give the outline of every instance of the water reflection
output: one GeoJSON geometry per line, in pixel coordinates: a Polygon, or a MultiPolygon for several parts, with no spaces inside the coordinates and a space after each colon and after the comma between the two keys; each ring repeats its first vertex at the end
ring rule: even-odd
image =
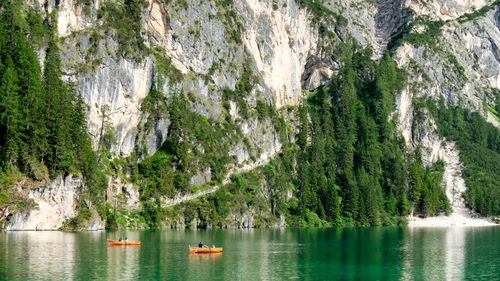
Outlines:
{"type": "Polygon", "coordinates": [[[8,245],[17,245],[14,247],[5,247],[5,255],[1,262],[5,262],[7,267],[18,268],[23,268],[23,270],[13,271],[8,271],[1,275],[6,277],[6,279],[27,279],[48,280],[56,276],[64,277],[66,279],[72,279],[73,273],[73,256],[75,252],[75,236],[67,233],[57,232],[16,232],[9,235],[5,236],[5,243],[8,245]]]}
{"type": "Polygon", "coordinates": [[[188,230],[108,232],[71,233],[57,232],[0,232],[0,280],[130,280],[281,280],[296,279],[316,280],[349,279],[392,280],[488,280],[497,279],[500,273],[500,228],[454,228],[424,229],[391,227],[393,228],[342,228],[320,229],[205,230],[193,231],[188,230]],[[190,255],[188,244],[195,245],[199,242],[224,247],[224,252],[219,254],[190,255]],[[106,238],[114,239],[120,236],[142,241],[141,247],[107,247],[106,238]]]}
{"type": "Polygon", "coordinates": [[[463,280],[464,276],[465,247],[465,242],[466,230],[463,228],[460,227],[448,229],[446,233],[446,268],[445,266],[446,278],[448,280],[463,280]]]}
{"type": "Polygon", "coordinates": [[[107,251],[107,274],[108,280],[117,280],[130,279],[136,276],[139,265],[139,258],[140,246],[108,246],[107,251]]]}
{"type": "Polygon", "coordinates": [[[403,280],[463,280],[464,278],[466,248],[465,246],[467,233],[471,229],[460,227],[454,227],[450,228],[411,228],[405,244],[405,255],[403,280]]]}
{"type": "Polygon", "coordinates": [[[106,275],[102,273],[107,269],[107,262],[105,258],[107,253],[106,242],[106,236],[104,232],[83,232],[81,233],[66,233],[74,236],[75,250],[73,265],[73,274],[77,279],[81,279],[81,276],[88,276],[88,279],[101,279],[106,275]]]}
{"type": "Polygon", "coordinates": [[[194,253],[190,253],[189,258],[190,256],[190,261],[205,260],[220,260],[222,257],[222,253],[206,253],[200,254],[194,253]]]}

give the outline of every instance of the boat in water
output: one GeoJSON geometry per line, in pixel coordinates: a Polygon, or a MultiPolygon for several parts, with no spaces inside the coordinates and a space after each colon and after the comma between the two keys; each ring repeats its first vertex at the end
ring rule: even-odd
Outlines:
{"type": "Polygon", "coordinates": [[[189,246],[190,254],[204,254],[204,253],[208,254],[213,253],[222,253],[223,249],[222,247],[218,248],[213,247],[215,248],[202,247],[204,248],[189,246]]]}
{"type": "Polygon", "coordinates": [[[108,245],[111,246],[140,246],[141,244],[141,242],[139,241],[129,241],[121,240],[123,241],[113,240],[108,240],[108,245]]]}

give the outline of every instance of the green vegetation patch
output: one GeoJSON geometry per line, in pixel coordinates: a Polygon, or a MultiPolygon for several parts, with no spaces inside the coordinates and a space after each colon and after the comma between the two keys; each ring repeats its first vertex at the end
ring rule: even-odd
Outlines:
{"type": "Polygon", "coordinates": [[[331,19],[339,26],[348,26],[348,21],[345,17],[340,14],[335,13],[323,5],[322,1],[316,0],[297,0],[298,4],[306,8],[314,14],[314,18],[311,20],[316,24],[320,24],[322,21],[331,19]]]}
{"type": "Polygon", "coordinates": [[[500,1],[496,0],[490,5],[485,6],[478,10],[471,13],[470,13],[465,14],[461,16],[456,20],[460,23],[462,23],[475,20],[476,19],[485,15],[486,13],[500,5],[500,1]]]}
{"type": "Polygon", "coordinates": [[[115,33],[110,35],[116,36],[119,46],[118,55],[127,56],[139,59],[147,52],[147,48],[144,43],[141,33],[142,28],[141,19],[142,12],[147,8],[148,2],[144,0],[126,0],[123,2],[103,2],[97,14],[98,19],[102,19],[104,22],[104,26],[115,31],[115,33]]]}
{"type": "Polygon", "coordinates": [[[250,117],[250,109],[245,99],[251,92],[254,88],[254,86],[258,81],[258,77],[253,74],[249,61],[245,61],[243,68],[243,72],[236,84],[235,90],[231,90],[226,86],[223,90],[222,97],[223,101],[222,104],[224,108],[228,111],[230,110],[230,106],[229,101],[233,101],[237,104],[239,112],[238,113],[244,118],[250,117]]]}
{"type": "Polygon", "coordinates": [[[497,121],[500,122],[500,116],[498,112],[495,107],[492,106],[486,103],[484,105],[488,111],[489,112],[490,112],[497,121]]]}
{"type": "Polygon", "coordinates": [[[441,20],[433,21],[426,17],[417,17],[413,22],[407,23],[403,30],[396,36],[394,36],[388,44],[387,48],[390,50],[395,50],[405,42],[415,45],[426,45],[434,49],[436,48],[436,44],[441,33],[441,29],[445,24],[446,22],[441,20]],[[422,26],[426,29],[421,33],[413,32],[413,29],[418,26],[422,26]]]}
{"type": "Polygon", "coordinates": [[[436,202],[430,202],[430,197],[422,200],[433,207],[428,212],[416,206],[422,204],[417,200],[410,202],[410,189],[432,189],[431,184],[443,191],[437,179],[439,174],[424,182],[422,187],[416,187],[411,176],[421,179],[424,175],[414,175],[409,172],[409,165],[422,168],[422,163],[406,157],[404,142],[397,136],[394,124],[390,121],[389,116],[393,109],[395,96],[404,84],[405,74],[397,68],[390,56],[386,55],[377,67],[362,51],[353,53],[348,45],[343,47],[342,52],[344,65],[340,71],[338,76],[327,89],[320,89],[309,98],[308,105],[300,110],[301,127],[296,141],[300,148],[295,161],[302,164],[297,167],[296,176],[293,181],[297,189],[298,204],[289,210],[290,224],[298,226],[311,225],[377,225],[397,223],[413,209],[417,213],[424,216],[434,214],[445,210],[439,207],[447,200],[441,196],[436,202]]]}
{"type": "Polygon", "coordinates": [[[245,32],[243,24],[240,21],[237,13],[236,13],[233,0],[211,0],[214,1],[218,9],[217,14],[217,18],[221,20],[224,26],[226,33],[226,38],[225,38],[228,43],[234,43],[240,46],[243,42],[241,38],[241,34],[245,32]]]}

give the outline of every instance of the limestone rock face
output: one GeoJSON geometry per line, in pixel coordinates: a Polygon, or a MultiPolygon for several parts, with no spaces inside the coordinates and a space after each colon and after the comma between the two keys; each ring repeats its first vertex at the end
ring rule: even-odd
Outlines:
{"type": "MultiPolygon", "coordinates": [[[[189,0],[186,8],[180,8],[173,3],[167,4],[160,0],[151,0],[142,17],[143,28],[151,35],[144,37],[147,47],[164,49],[172,64],[183,73],[188,75],[184,82],[174,81],[175,86],[165,83],[161,90],[167,97],[173,91],[193,92],[201,102],[194,104],[195,111],[208,117],[218,117],[221,111],[221,90],[225,87],[234,88],[241,73],[243,63],[247,60],[260,82],[256,88],[261,96],[269,100],[278,107],[297,104],[303,98],[301,77],[308,57],[316,53],[318,35],[316,29],[311,26],[308,12],[292,1],[273,10],[273,1],[234,1],[233,8],[237,15],[236,19],[243,25],[240,44],[228,41],[228,22],[212,16],[223,9],[208,1],[189,0]],[[198,76],[211,74],[208,84],[198,76]],[[219,70],[209,73],[214,67],[219,70]]],[[[75,83],[77,91],[88,106],[89,130],[96,146],[100,137],[104,105],[108,107],[106,114],[115,130],[116,144],[111,148],[112,152],[125,156],[130,155],[139,138],[138,128],[148,116],[141,109],[141,103],[158,79],[158,69],[152,56],[148,55],[140,59],[124,57],[117,53],[119,43],[113,36],[94,43],[91,33],[103,23],[97,16],[101,3],[95,0],[86,10],[74,0],[61,0],[57,7],[55,2],[47,1],[49,10],[58,8],[59,30],[65,79],[75,83]],[[96,48],[95,53],[89,55],[88,48],[96,48]]],[[[148,154],[154,153],[164,141],[169,120],[157,120],[155,131],[146,136],[148,154]]],[[[327,82],[331,75],[330,69],[322,68],[314,77],[322,76],[315,83],[316,87],[327,82]]]]}
{"type": "Polygon", "coordinates": [[[452,22],[445,24],[440,35],[440,39],[435,47],[427,46],[425,44],[413,45],[406,43],[397,49],[395,58],[399,65],[407,70],[410,75],[410,84],[415,86],[411,92],[416,97],[430,97],[436,99],[443,97],[446,103],[452,105],[461,105],[481,113],[495,125],[499,125],[490,113],[483,110],[483,102],[493,103],[494,97],[491,90],[500,88],[500,59],[498,47],[500,43],[499,12],[498,8],[494,8],[483,16],[469,22],[460,23],[452,22]],[[439,52],[435,51],[439,47],[439,52]]]}
{"type": "MultiPolygon", "coordinates": [[[[78,5],[78,0],[68,0],[66,1],[60,1],[58,8],[58,18],[57,16],[58,24],[58,33],[59,37],[64,37],[70,35],[71,33],[80,31],[84,29],[92,26],[92,22],[84,15],[82,6],[78,5]]],[[[99,1],[97,1],[98,6],[99,1]]]]}
{"type": "Polygon", "coordinates": [[[435,0],[427,1],[415,0],[411,0],[410,3],[411,7],[417,15],[422,15],[431,17],[432,19],[436,19],[447,20],[454,19],[466,13],[470,13],[480,9],[481,8],[486,5],[491,4],[495,1],[491,0],[435,0]]]}
{"type": "Polygon", "coordinates": [[[302,79],[304,83],[305,88],[310,91],[313,91],[319,87],[328,84],[334,73],[332,68],[333,62],[329,64],[323,60],[315,56],[310,56],[307,61],[305,66],[305,70],[302,75],[302,79]]]}
{"type": "Polygon", "coordinates": [[[108,188],[106,191],[106,195],[107,201],[111,206],[115,206],[121,208],[125,208],[130,210],[132,209],[136,209],[140,208],[139,199],[139,192],[133,184],[125,182],[122,178],[109,178],[108,188]],[[124,202],[118,202],[120,198],[121,195],[125,200],[124,202]],[[120,206],[117,205],[120,204],[120,206]]]}
{"type": "Polygon", "coordinates": [[[286,7],[280,6],[273,8],[273,1],[246,0],[241,3],[244,15],[250,15],[246,20],[246,31],[243,37],[244,44],[255,62],[256,66],[263,78],[265,85],[274,93],[277,107],[296,104],[302,99],[302,89],[301,78],[308,56],[315,53],[318,38],[317,31],[311,27],[307,11],[300,9],[296,1],[288,1],[286,7]]]}
{"type": "MultiPolygon", "coordinates": [[[[110,64],[100,67],[96,72],[80,78],[81,79],[77,89],[82,95],[84,102],[89,105],[88,109],[89,130],[97,142],[102,124],[103,105],[109,106],[109,111],[105,113],[110,117],[111,123],[116,132],[116,145],[112,147],[112,150],[122,155],[129,155],[132,151],[136,143],[137,129],[141,121],[142,114],[140,110],[140,104],[149,92],[151,86],[152,70],[153,65],[151,59],[146,59],[140,63],[124,59],[119,61],[110,61],[110,64]]],[[[156,142],[151,145],[156,148],[156,142]]]]}
{"type": "Polygon", "coordinates": [[[401,0],[398,1],[374,0],[377,7],[377,12],[375,16],[376,30],[376,38],[378,47],[378,52],[376,57],[381,57],[386,47],[392,36],[399,33],[404,25],[411,20],[410,10],[408,7],[409,1],[401,0]]]}
{"type": "Polygon", "coordinates": [[[34,207],[28,209],[22,210],[11,218],[6,228],[8,230],[58,230],[66,220],[73,218],[76,214],[75,208],[83,187],[83,178],[80,176],[74,176],[70,175],[64,178],[60,176],[54,181],[47,185],[32,189],[28,191],[27,199],[31,200],[35,203],[34,207]]]}

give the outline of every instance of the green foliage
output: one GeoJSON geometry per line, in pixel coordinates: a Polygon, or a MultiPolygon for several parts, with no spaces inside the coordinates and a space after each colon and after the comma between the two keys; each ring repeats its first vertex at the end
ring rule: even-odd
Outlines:
{"type": "Polygon", "coordinates": [[[248,61],[243,65],[243,72],[240,77],[235,86],[235,90],[232,90],[227,87],[223,88],[223,106],[227,111],[230,108],[229,101],[233,101],[237,104],[240,115],[244,118],[249,117],[250,109],[245,99],[250,94],[253,89],[255,84],[258,82],[257,77],[253,73],[250,65],[248,61]]]}
{"type": "Polygon", "coordinates": [[[14,205],[21,200],[20,195],[14,185],[17,181],[19,176],[12,172],[10,168],[6,167],[1,167],[0,170],[0,212],[3,212],[5,209],[14,205]]]}
{"type": "MultiPolygon", "coordinates": [[[[170,58],[166,55],[164,50],[159,47],[155,47],[153,51],[153,57],[155,62],[156,70],[164,77],[158,78],[161,79],[168,78],[168,82],[170,86],[180,82],[183,80],[183,75],[172,63],[170,58]]],[[[156,83],[158,83],[157,88],[162,88],[163,81],[161,80],[156,83]]]]}
{"type": "Polygon", "coordinates": [[[318,17],[323,17],[327,15],[333,15],[333,12],[324,6],[322,5],[321,1],[315,0],[299,0],[298,3],[303,6],[307,7],[310,11],[318,17]]]}
{"type": "Polygon", "coordinates": [[[245,32],[243,24],[239,21],[237,12],[236,14],[233,0],[214,0],[215,3],[218,9],[217,12],[217,18],[221,20],[224,26],[226,33],[225,38],[228,43],[233,43],[238,45],[242,44],[241,34],[245,32]]]}
{"type": "MultiPolygon", "coordinates": [[[[395,64],[387,53],[378,66],[371,61],[364,50],[353,52],[346,44],[342,52],[344,65],[338,76],[328,88],[321,88],[310,96],[307,103],[297,110],[300,123],[296,144],[285,142],[282,152],[267,164],[248,173],[231,176],[231,182],[210,196],[171,208],[167,212],[173,223],[182,223],[188,226],[195,217],[202,227],[208,225],[222,227],[235,222],[230,219],[230,214],[247,212],[250,207],[268,211],[257,219],[256,226],[264,226],[276,221],[280,215],[286,215],[287,226],[309,226],[322,227],[334,225],[387,225],[405,223],[401,218],[409,214],[410,210],[423,216],[449,212],[450,207],[441,185],[443,163],[425,169],[419,159],[413,161],[406,155],[404,142],[397,137],[397,132],[389,117],[394,108],[395,95],[401,88],[406,76],[395,64]],[[291,198],[285,197],[290,193],[295,195],[291,198]]],[[[276,112],[263,101],[258,101],[256,108],[259,118],[275,118],[276,112]]],[[[250,89],[243,86],[245,79],[241,79],[236,89],[250,89]]],[[[166,166],[171,165],[169,158],[165,156],[166,166]]],[[[149,170],[157,169],[152,166],[149,170]]]]}
{"type": "Polygon", "coordinates": [[[392,38],[388,45],[388,50],[394,50],[405,42],[415,45],[426,45],[433,48],[435,47],[439,37],[441,33],[441,29],[446,22],[441,20],[433,21],[425,17],[418,17],[417,19],[411,22],[406,24],[405,29],[396,36],[392,38]],[[420,33],[412,32],[415,26],[425,26],[425,31],[420,33]]]}
{"type": "Polygon", "coordinates": [[[111,146],[116,143],[115,138],[116,138],[115,134],[114,129],[111,123],[109,113],[110,115],[110,109],[108,105],[101,106],[100,124],[100,128],[98,142],[98,154],[99,160],[106,158],[108,159],[111,158],[110,150],[111,146]]]}
{"type": "Polygon", "coordinates": [[[85,202],[84,200],[80,200],[77,205],[75,209],[77,213],[77,215],[65,223],[63,225],[61,228],[67,230],[78,230],[82,229],[86,227],[86,222],[91,218],[92,214],[89,208],[85,202]]]}
{"type": "Polygon", "coordinates": [[[424,217],[437,215],[441,213],[445,213],[448,215],[451,211],[451,206],[441,185],[444,171],[444,163],[441,161],[436,162],[432,167],[424,169],[421,160],[420,153],[417,149],[416,161],[411,164],[409,169],[410,173],[410,188],[409,193],[413,206],[414,211],[424,217]]]}
{"type": "Polygon", "coordinates": [[[132,57],[138,59],[140,59],[147,49],[141,34],[142,27],[141,20],[141,16],[143,12],[148,6],[148,2],[144,0],[125,0],[122,2],[106,2],[102,4],[98,12],[98,18],[103,20],[105,26],[115,31],[114,35],[119,43],[118,55],[132,57]]]}
{"type": "Polygon", "coordinates": [[[273,160],[273,163],[256,169],[252,171],[230,176],[231,181],[214,193],[208,196],[174,206],[168,209],[168,216],[173,224],[180,223],[190,227],[192,221],[196,218],[200,228],[211,227],[226,227],[234,224],[234,217],[230,214],[241,213],[248,213],[252,210],[254,220],[253,223],[256,227],[263,227],[274,225],[279,219],[279,214],[283,211],[284,205],[279,205],[284,203],[283,193],[279,186],[273,185],[266,185],[264,178],[271,180],[275,185],[273,169],[275,172],[274,164],[280,165],[273,160]],[[277,195],[275,199],[272,199],[273,195],[277,195]],[[261,186],[266,186],[263,188],[257,188],[261,186]]]}
{"type": "Polygon", "coordinates": [[[144,111],[150,113],[150,119],[165,117],[171,121],[163,146],[153,155],[148,157],[138,164],[132,164],[131,171],[136,170],[133,166],[137,165],[137,172],[132,180],[140,186],[140,199],[146,206],[143,213],[148,225],[158,225],[166,216],[159,203],[152,203],[163,197],[173,197],[180,193],[187,193],[191,191],[189,183],[193,172],[210,170],[210,181],[208,185],[222,182],[227,172],[227,165],[232,162],[233,158],[229,156],[230,143],[237,142],[241,133],[238,128],[229,120],[222,122],[209,119],[201,115],[192,112],[183,93],[174,94],[171,98],[167,98],[157,91],[151,91],[144,101],[142,107],[144,111]]]}
{"type": "Polygon", "coordinates": [[[498,120],[500,121],[500,91],[496,90],[498,91],[495,91],[495,103],[494,110],[491,110],[493,109],[489,107],[490,111],[492,111],[492,112],[497,119],[498,120]]]}
{"type": "Polygon", "coordinates": [[[452,68],[458,75],[462,83],[468,82],[467,81],[468,79],[465,73],[464,67],[461,65],[454,55],[448,52],[447,54],[446,52],[446,57],[451,64],[452,64],[452,68]]]}
{"type": "MultiPolygon", "coordinates": [[[[247,61],[234,90],[224,89],[222,104],[228,110],[230,101],[235,102],[243,119],[256,113],[261,120],[270,119],[282,138],[283,150],[270,163],[249,172],[231,176],[231,181],[211,195],[169,208],[162,207],[162,199],[212,187],[223,182],[234,159],[228,155],[230,148],[242,141],[240,129],[225,111],[221,120],[215,120],[193,113],[189,102],[182,92],[167,97],[159,91],[165,78],[172,86],[184,78],[161,49],[152,49],[155,63],[161,76],[141,105],[148,117],[138,135],[145,136],[150,133],[156,121],[164,117],[171,122],[162,147],[154,155],[146,157],[141,141],[131,157],[122,161],[108,162],[114,133],[109,120],[110,108],[101,107],[101,128],[97,153],[93,152],[87,130],[83,103],[71,86],[63,82],[56,31],[55,12],[45,22],[37,11],[30,11],[23,17],[19,0],[8,0],[0,3],[0,119],[0,208],[17,200],[19,207],[34,208],[32,202],[19,200],[13,196],[9,188],[13,181],[12,171],[17,169],[36,178],[44,177],[39,172],[44,165],[52,177],[64,173],[83,173],[86,185],[78,206],[78,216],[68,223],[68,228],[77,229],[93,216],[88,208],[95,208],[110,228],[140,226],[157,227],[167,220],[183,219],[187,226],[196,218],[202,227],[215,226],[223,227],[235,223],[232,214],[253,211],[255,226],[275,225],[284,214],[289,226],[382,225],[400,223],[399,218],[408,214],[411,208],[423,216],[450,211],[440,184],[442,169],[439,165],[424,169],[420,160],[411,161],[390,119],[396,93],[400,90],[406,78],[387,53],[378,66],[370,59],[371,49],[360,50],[345,43],[339,51],[343,65],[330,87],[318,89],[298,111],[300,126],[296,145],[287,141],[293,139],[284,120],[269,102],[258,99],[255,112],[246,103],[258,80],[247,61]],[[130,213],[119,206],[110,206],[106,201],[107,173],[118,171],[130,175],[130,181],[139,186],[142,210],[130,213]],[[193,174],[206,171],[210,174],[205,186],[189,187],[193,174]],[[46,48],[43,76],[33,48],[46,48]]],[[[111,29],[119,44],[119,55],[140,58],[146,48],[140,32],[142,11],[148,3],[142,0],[126,0],[122,2],[103,2],[97,16],[111,29]]],[[[241,45],[242,28],[231,1],[215,1],[226,30],[228,41],[241,45]]],[[[477,187],[468,196],[470,204],[484,212],[496,212],[497,205],[484,203],[486,196],[495,198],[496,194],[477,187]]],[[[339,25],[347,25],[347,19],[333,13],[318,1],[299,1],[315,14],[333,19],[339,25]]],[[[485,127],[478,126],[471,136],[477,146],[493,150],[491,146],[498,145],[494,135],[484,134],[485,127]]],[[[431,37],[438,34],[441,23],[432,23],[428,30],[431,37]]],[[[496,160],[483,159],[493,168],[496,160]]],[[[88,0],[79,0],[78,4],[87,5],[88,0]]]]}
{"type": "Polygon", "coordinates": [[[38,142],[32,145],[32,148],[37,148],[40,159],[48,166],[52,176],[60,172],[68,172],[76,170],[74,169],[84,170],[84,166],[89,164],[86,160],[88,151],[83,151],[90,148],[90,139],[88,135],[84,111],[81,100],[75,94],[70,85],[65,84],[61,79],[62,73],[58,47],[55,32],[57,25],[54,13],[51,17],[50,28],[51,32],[44,66],[42,94],[38,106],[36,114],[38,118],[34,121],[35,125],[35,134],[40,138],[38,142]]]}
{"type": "Polygon", "coordinates": [[[32,8],[28,8],[26,15],[26,21],[29,27],[28,35],[28,40],[29,44],[35,48],[39,48],[43,46],[47,43],[47,38],[50,32],[47,26],[43,22],[44,20],[39,10],[32,8]]]}
{"type": "Polygon", "coordinates": [[[29,212],[34,210],[38,210],[39,208],[38,204],[32,199],[24,199],[26,200],[21,200],[16,202],[16,207],[17,211],[24,212],[29,212]]]}
{"type": "Polygon", "coordinates": [[[300,227],[327,227],[332,225],[327,221],[320,219],[318,215],[310,210],[306,210],[305,212],[304,219],[299,224],[300,227]]]}
{"type": "Polygon", "coordinates": [[[394,108],[395,97],[406,79],[406,74],[397,68],[394,62],[387,53],[377,67],[366,55],[370,52],[354,51],[348,46],[344,46],[341,53],[343,64],[338,76],[327,89],[318,89],[308,100],[308,104],[299,109],[300,127],[297,139],[298,151],[293,153],[297,167],[286,172],[293,175],[292,181],[297,187],[298,203],[290,202],[286,208],[288,224],[294,226],[314,225],[318,226],[331,225],[379,225],[396,224],[402,221],[397,218],[408,215],[412,205],[424,206],[415,210],[417,214],[432,215],[442,212],[449,212],[450,208],[441,185],[442,171],[436,168],[424,169],[421,161],[412,161],[405,155],[405,147],[389,117],[394,108]],[[412,198],[408,198],[413,178],[425,182],[417,187],[423,189],[426,196],[417,198],[415,191],[412,198]]]}
{"type": "Polygon", "coordinates": [[[498,105],[494,107],[486,103],[484,103],[484,105],[487,111],[492,114],[494,118],[498,121],[500,121],[500,117],[498,116],[500,116],[497,110],[498,105]]]}
{"type": "Polygon", "coordinates": [[[266,101],[261,100],[257,100],[256,107],[257,112],[259,119],[263,119],[270,118],[274,117],[274,108],[270,105],[265,102],[266,101]]]}
{"type": "Polygon", "coordinates": [[[90,9],[92,5],[92,0],[77,0],[77,2],[80,6],[81,5],[83,12],[87,15],[91,14],[90,13],[90,9]]]}
{"type": "Polygon", "coordinates": [[[500,5],[500,1],[497,0],[492,3],[493,4],[487,5],[485,6],[480,9],[475,11],[471,13],[468,13],[461,16],[457,19],[459,23],[463,23],[469,21],[475,20],[476,18],[484,16],[486,13],[500,5]]]}
{"type": "MultiPolygon", "coordinates": [[[[348,25],[348,21],[345,17],[340,14],[335,13],[323,5],[321,0],[297,0],[298,4],[306,8],[314,14],[313,23],[319,24],[326,19],[334,19],[337,26],[341,26],[345,26],[344,27],[348,25]]],[[[321,25],[322,28],[326,28],[325,27],[321,25]]]]}
{"type": "MultiPolygon", "coordinates": [[[[69,172],[87,165],[81,152],[85,147],[84,142],[89,139],[86,129],[86,120],[77,118],[84,114],[81,103],[69,86],[62,82],[59,51],[54,33],[57,24],[53,13],[46,29],[38,26],[40,22],[40,15],[33,12],[27,13],[30,19],[37,19],[30,22],[35,30],[49,30],[48,47],[46,54],[44,74],[41,78],[39,65],[34,52],[24,39],[23,28],[27,25],[22,17],[18,1],[11,0],[3,3],[1,18],[1,28],[2,38],[6,39],[0,47],[1,64],[0,73],[2,82],[0,88],[0,125],[2,129],[0,135],[0,160],[12,167],[19,167],[21,171],[33,174],[38,162],[44,163],[49,169],[52,176],[62,171],[69,172]]],[[[33,34],[34,38],[43,36],[43,32],[33,34]]]]}
{"type": "MultiPolygon", "coordinates": [[[[414,21],[407,23],[403,30],[389,42],[388,47],[389,50],[394,50],[404,42],[408,42],[414,45],[420,45],[424,44],[434,49],[441,33],[441,29],[447,22],[442,20],[433,21],[427,17],[419,16],[414,21]],[[420,33],[412,32],[415,26],[425,26],[425,31],[420,33]]],[[[474,20],[485,15],[488,12],[500,5],[500,1],[497,0],[489,5],[487,5],[478,10],[471,13],[464,14],[457,19],[458,23],[463,23],[474,20]]]]}

